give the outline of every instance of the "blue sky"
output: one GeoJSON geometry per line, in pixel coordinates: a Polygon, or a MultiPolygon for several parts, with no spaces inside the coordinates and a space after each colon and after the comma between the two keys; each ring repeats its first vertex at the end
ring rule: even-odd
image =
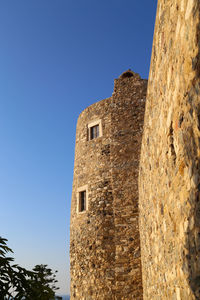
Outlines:
{"type": "Polygon", "coordinates": [[[70,204],[73,174],[73,167],[76,123],[79,113],[86,107],[95,102],[112,95],[114,81],[121,73],[129,68],[138,73],[144,78],[148,77],[156,9],[156,1],[142,0],[27,0],[0,0],[0,201],[1,205],[0,216],[0,235],[8,239],[8,245],[14,250],[16,262],[25,267],[30,268],[37,264],[46,263],[53,269],[57,269],[60,289],[60,293],[69,293],[69,240],[70,204]]]}

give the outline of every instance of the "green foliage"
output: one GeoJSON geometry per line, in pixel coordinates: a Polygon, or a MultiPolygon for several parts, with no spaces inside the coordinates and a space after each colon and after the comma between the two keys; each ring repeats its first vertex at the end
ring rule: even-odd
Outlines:
{"type": "Polygon", "coordinates": [[[55,290],[57,290],[56,284],[57,280],[55,279],[56,275],[52,270],[45,265],[36,265],[31,272],[23,268],[16,264],[12,264],[14,260],[12,257],[7,257],[7,253],[13,253],[12,249],[7,246],[7,239],[0,237],[0,300],[7,300],[14,299],[19,300],[23,299],[28,300],[43,300],[62,299],[62,297],[55,296],[55,290]]]}
{"type": "Polygon", "coordinates": [[[48,269],[46,265],[37,265],[33,268],[34,274],[34,278],[30,279],[29,281],[29,285],[30,287],[25,297],[27,300],[32,299],[44,300],[55,299],[55,294],[54,290],[55,290],[59,289],[54,285],[57,281],[55,278],[56,276],[49,267],[48,269]]]}

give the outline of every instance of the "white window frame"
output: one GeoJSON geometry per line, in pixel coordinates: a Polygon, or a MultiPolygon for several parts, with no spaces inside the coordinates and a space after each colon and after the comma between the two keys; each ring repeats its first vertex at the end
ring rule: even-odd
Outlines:
{"type": "Polygon", "coordinates": [[[102,120],[100,119],[96,120],[95,120],[89,123],[88,124],[88,138],[89,142],[91,140],[96,140],[94,139],[98,138],[102,136],[102,120]],[[99,126],[99,136],[95,138],[91,139],[91,128],[95,126],[99,126]]]}
{"type": "Polygon", "coordinates": [[[85,213],[88,209],[88,185],[85,185],[77,189],[77,214],[81,214],[85,213]],[[81,192],[85,192],[84,191],[86,192],[86,200],[85,198],[86,204],[85,202],[86,206],[85,204],[86,209],[82,211],[80,211],[80,203],[81,199],[80,196],[81,192]]]}

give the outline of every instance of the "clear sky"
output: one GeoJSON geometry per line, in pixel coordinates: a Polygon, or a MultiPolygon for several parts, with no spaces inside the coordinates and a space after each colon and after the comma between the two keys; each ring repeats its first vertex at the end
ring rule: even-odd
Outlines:
{"type": "Polygon", "coordinates": [[[13,249],[16,262],[27,268],[32,268],[35,264],[47,263],[53,270],[57,269],[60,289],[60,293],[69,293],[69,241],[70,203],[73,175],[73,167],[76,123],[79,113],[89,105],[104,98],[111,96],[113,89],[113,82],[122,72],[130,68],[144,78],[148,77],[156,9],[156,1],[141,0],[7,0],[0,0],[0,204],[0,235],[8,239],[8,245],[13,249]]]}

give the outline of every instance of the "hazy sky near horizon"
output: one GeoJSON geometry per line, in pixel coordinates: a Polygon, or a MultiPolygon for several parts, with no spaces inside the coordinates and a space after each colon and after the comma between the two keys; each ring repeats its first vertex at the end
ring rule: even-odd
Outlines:
{"type": "Polygon", "coordinates": [[[57,269],[60,289],[59,294],[69,293],[69,242],[70,202],[72,185],[76,122],[79,114],[83,109],[95,102],[111,96],[113,89],[114,80],[124,71],[130,68],[144,78],[148,77],[156,9],[156,1],[142,0],[27,0],[0,0],[0,187],[0,235],[8,239],[8,245],[13,249],[16,262],[25,267],[30,268],[37,264],[48,264],[53,270],[57,269]]]}

